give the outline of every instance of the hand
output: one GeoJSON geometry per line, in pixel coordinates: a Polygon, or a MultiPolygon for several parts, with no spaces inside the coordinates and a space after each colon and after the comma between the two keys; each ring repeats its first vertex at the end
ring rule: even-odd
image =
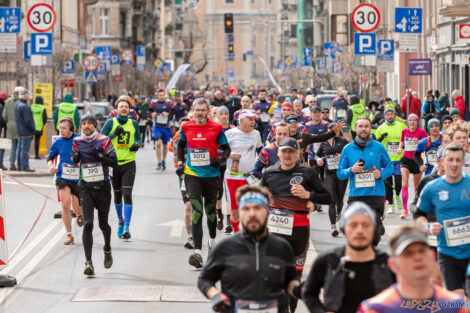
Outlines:
{"type": "Polygon", "coordinates": [[[401,151],[402,153],[401,148],[402,147],[399,147],[396,152],[398,154],[396,155],[401,155],[401,151]]]}
{"type": "Polygon", "coordinates": [[[162,114],[164,117],[168,117],[169,115],[169,113],[165,111],[163,111],[162,114]]]}
{"type": "Polygon", "coordinates": [[[229,157],[231,159],[234,161],[238,161],[240,160],[242,155],[240,154],[235,153],[231,153],[229,157]]]}
{"type": "Polygon", "coordinates": [[[135,143],[128,149],[133,152],[137,151],[140,147],[140,145],[136,143],[135,143]]]}
{"type": "Polygon", "coordinates": [[[302,283],[293,287],[292,292],[294,296],[298,299],[301,299],[301,294],[304,287],[304,283],[306,282],[302,282],[302,283]]]}
{"type": "Polygon", "coordinates": [[[77,163],[81,162],[80,161],[80,154],[77,150],[77,152],[72,152],[72,157],[71,155],[72,162],[77,163]]]}
{"type": "Polygon", "coordinates": [[[212,158],[210,162],[210,166],[215,167],[213,168],[219,169],[221,161],[219,158],[212,158]]]}
{"type": "Polygon", "coordinates": [[[302,199],[309,199],[310,197],[310,192],[306,191],[304,187],[301,184],[297,183],[291,187],[291,193],[295,196],[302,199]]]}
{"type": "Polygon", "coordinates": [[[184,174],[185,164],[183,163],[181,164],[179,164],[176,169],[175,172],[178,176],[182,176],[184,174]]]}
{"type": "Polygon", "coordinates": [[[418,144],[419,143],[419,139],[415,137],[413,139],[414,144],[418,144]]]}
{"type": "Polygon", "coordinates": [[[381,174],[379,170],[378,171],[374,165],[373,175],[375,179],[379,179],[381,178],[381,174]]]}
{"type": "Polygon", "coordinates": [[[224,312],[228,311],[231,306],[230,299],[224,294],[220,292],[219,291],[212,299],[212,307],[213,311],[218,312],[224,312]]]}
{"type": "Polygon", "coordinates": [[[332,128],[336,133],[342,131],[344,127],[344,122],[341,120],[337,122],[335,126],[332,127],[332,128]]]}
{"type": "Polygon", "coordinates": [[[440,223],[436,222],[432,223],[431,222],[428,231],[430,235],[438,235],[443,227],[440,223]]]}
{"type": "Polygon", "coordinates": [[[337,154],[334,158],[335,161],[339,161],[341,154],[337,154]]]}
{"type": "Polygon", "coordinates": [[[58,172],[58,171],[52,163],[48,165],[48,169],[51,174],[54,174],[58,172]]]}
{"type": "Polygon", "coordinates": [[[420,169],[420,172],[425,172],[426,170],[426,166],[425,165],[421,165],[419,169],[420,169]]]}
{"type": "Polygon", "coordinates": [[[93,156],[99,160],[101,160],[103,157],[103,153],[94,147],[91,147],[88,151],[88,153],[92,154],[93,156]]]}
{"type": "Polygon", "coordinates": [[[317,158],[317,165],[319,166],[323,166],[324,165],[324,161],[323,158],[319,158],[318,160],[317,158]]]}
{"type": "Polygon", "coordinates": [[[119,136],[120,134],[124,133],[124,129],[120,126],[117,126],[117,127],[114,131],[113,133],[115,137],[119,136]]]}
{"type": "Polygon", "coordinates": [[[358,160],[358,163],[357,161],[351,169],[351,172],[354,173],[359,173],[363,171],[363,163],[360,163],[358,160]]]}

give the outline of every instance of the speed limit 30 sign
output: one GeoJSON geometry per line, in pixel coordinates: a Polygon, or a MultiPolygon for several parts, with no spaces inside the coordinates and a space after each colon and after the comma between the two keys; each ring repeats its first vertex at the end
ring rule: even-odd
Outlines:
{"type": "Polygon", "coordinates": [[[99,60],[97,56],[90,54],[83,58],[83,65],[86,71],[88,71],[93,72],[97,70],[99,66],[99,60]]]}
{"type": "Polygon", "coordinates": [[[40,3],[31,7],[28,13],[27,19],[29,24],[31,28],[37,32],[46,32],[52,29],[55,24],[56,20],[56,14],[53,8],[49,5],[45,3],[40,3]]]}
{"type": "Polygon", "coordinates": [[[353,10],[351,18],[352,18],[352,23],[355,28],[361,32],[370,32],[376,29],[380,22],[380,14],[378,9],[374,5],[365,3],[359,5],[353,10]]]}

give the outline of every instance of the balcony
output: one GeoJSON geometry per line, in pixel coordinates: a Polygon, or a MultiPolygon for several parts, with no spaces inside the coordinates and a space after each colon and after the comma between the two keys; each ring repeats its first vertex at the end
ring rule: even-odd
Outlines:
{"type": "Polygon", "coordinates": [[[442,7],[439,8],[439,14],[446,17],[470,17],[470,0],[443,0],[442,3],[442,7]]]}

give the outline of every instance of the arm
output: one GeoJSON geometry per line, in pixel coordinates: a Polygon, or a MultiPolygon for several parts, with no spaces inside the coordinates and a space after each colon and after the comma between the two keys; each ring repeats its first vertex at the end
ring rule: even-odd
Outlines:
{"type": "Polygon", "coordinates": [[[222,273],[223,267],[224,258],[220,254],[220,247],[218,250],[216,246],[211,253],[208,258],[207,262],[202,269],[200,274],[198,278],[198,282],[197,284],[199,289],[207,298],[212,299],[213,296],[220,292],[215,286],[216,282],[219,281],[222,273]],[[214,257],[215,254],[218,257],[214,257]]]}
{"type": "Polygon", "coordinates": [[[183,164],[185,161],[185,149],[187,145],[187,141],[182,128],[180,131],[180,136],[177,147],[176,155],[177,163],[181,162],[183,164]]]}
{"type": "Polygon", "coordinates": [[[351,124],[353,118],[353,114],[351,109],[348,109],[347,112],[346,121],[348,125],[352,125],[351,124]]]}
{"type": "Polygon", "coordinates": [[[31,132],[36,133],[35,126],[35,124],[32,112],[30,108],[25,106],[24,111],[25,124],[29,129],[31,132]]]}
{"type": "Polygon", "coordinates": [[[115,135],[112,133],[110,133],[112,129],[113,125],[113,121],[112,119],[108,119],[105,123],[101,131],[101,134],[108,136],[111,140],[115,138],[115,135]]]}
{"type": "Polygon", "coordinates": [[[319,256],[315,261],[312,267],[304,286],[302,293],[302,300],[304,301],[310,312],[326,312],[326,309],[321,302],[319,297],[321,288],[323,287],[325,274],[326,274],[326,261],[324,256],[319,256]]]}
{"type": "Polygon", "coordinates": [[[341,153],[337,171],[337,175],[340,180],[345,180],[351,177],[355,174],[351,172],[351,168],[352,166],[350,163],[347,151],[345,152],[343,149],[343,153],[341,153]]]}
{"type": "Polygon", "coordinates": [[[135,129],[134,139],[134,143],[139,145],[140,147],[141,143],[141,137],[140,130],[138,124],[139,123],[135,120],[132,120],[133,125],[135,129]]]}
{"type": "Polygon", "coordinates": [[[329,139],[334,137],[335,136],[335,132],[332,130],[321,134],[314,135],[316,134],[302,133],[302,135],[301,135],[304,142],[305,142],[305,146],[316,142],[323,142],[328,140],[329,139]]]}
{"type": "Polygon", "coordinates": [[[101,159],[101,163],[106,166],[113,167],[117,166],[117,157],[114,148],[110,139],[109,138],[103,142],[103,155],[101,159]]]}
{"type": "Polygon", "coordinates": [[[53,116],[54,122],[54,126],[55,128],[58,122],[58,110],[59,112],[58,106],[54,111],[53,116]]]}
{"type": "Polygon", "coordinates": [[[378,169],[380,172],[380,180],[384,180],[392,175],[394,171],[394,166],[387,152],[383,146],[381,144],[380,149],[381,147],[381,153],[379,156],[380,168],[378,169]]]}
{"type": "Polygon", "coordinates": [[[314,171],[315,170],[311,169],[311,175],[309,180],[310,184],[310,186],[313,190],[310,194],[310,201],[320,204],[330,204],[331,202],[331,196],[329,192],[327,191],[319,177],[314,171]]]}
{"type": "Polygon", "coordinates": [[[423,165],[423,160],[421,156],[421,152],[417,150],[414,153],[413,157],[415,161],[418,165],[419,167],[423,165]]]}
{"type": "Polygon", "coordinates": [[[423,116],[426,112],[427,107],[429,103],[428,104],[428,100],[427,102],[426,100],[422,106],[420,111],[423,116]]]}

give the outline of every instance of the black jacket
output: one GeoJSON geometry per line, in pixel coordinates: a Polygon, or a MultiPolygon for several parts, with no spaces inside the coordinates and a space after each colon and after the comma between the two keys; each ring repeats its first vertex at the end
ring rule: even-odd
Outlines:
{"type": "MultiPolygon", "coordinates": [[[[303,289],[302,294],[302,298],[311,312],[325,312],[332,311],[337,312],[341,307],[346,292],[345,288],[346,276],[347,273],[340,268],[340,259],[344,256],[345,246],[344,246],[324,252],[318,256],[313,265],[303,289]],[[323,291],[324,302],[322,303],[319,298],[321,287],[323,291]]],[[[371,278],[375,285],[375,295],[387,288],[395,282],[395,277],[387,265],[388,254],[374,249],[376,255],[373,265],[371,278]]]]}
{"type": "MultiPolygon", "coordinates": [[[[341,153],[344,148],[349,142],[345,139],[341,137],[337,137],[333,139],[333,141],[332,145],[327,141],[321,143],[317,152],[315,156],[315,160],[331,155],[341,154],[341,153]]],[[[325,170],[325,173],[328,172],[333,175],[336,175],[336,169],[332,170],[328,170],[328,166],[324,166],[325,170]]],[[[325,162],[326,164],[326,159],[325,162]]]]}
{"type": "MultiPolygon", "coordinates": [[[[202,270],[198,279],[198,287],[205,296],[210,287],[215,286],[217,281],[221,280],[221,290],[230,300],[233,306],[236,300],[263,300],[278,299],[278,310],[283,313],[287,311],[288,304],[287,291],[288,284],[293,280],[298,279],[294,261],[293,250],[289,243],[283,238],[269,233],[258,242],[245,233],[240,232],[235,235],[226,238],[215,246],[202,270]]],[[[233,312],[233,307],[226,313],[233,312]]]]}

